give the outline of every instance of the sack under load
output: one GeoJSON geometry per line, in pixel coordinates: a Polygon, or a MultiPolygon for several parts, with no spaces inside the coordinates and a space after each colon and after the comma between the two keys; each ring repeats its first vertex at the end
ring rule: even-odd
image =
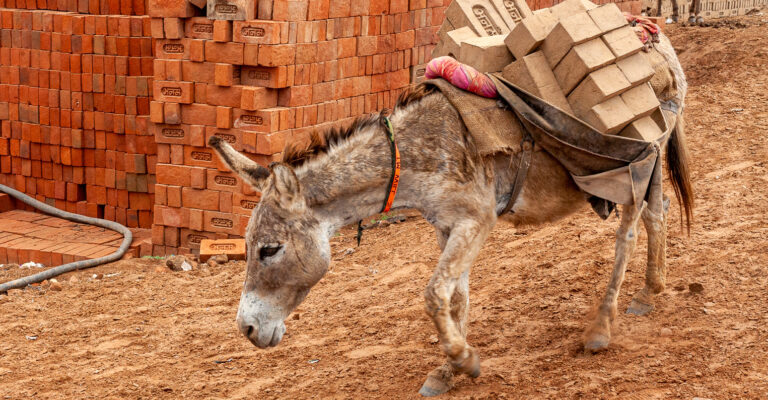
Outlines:
{"type": "Polygon", "coordinates": [[[483,72],[501,72],[503,77],[523,89],[589,124],[601,133],[618,135],[650,142],[660,137],[667,129],[657,96],[650,82],[655,75],[653,54],[644,52],[645,46],[616,4],[611,3],[598,6],[587,0],[567,0],[552,7],[531,12],[524,0],[454,0],[446,11],[446,20],[438,33],[439,41],[432,57],[450,56],[483,72]]]}

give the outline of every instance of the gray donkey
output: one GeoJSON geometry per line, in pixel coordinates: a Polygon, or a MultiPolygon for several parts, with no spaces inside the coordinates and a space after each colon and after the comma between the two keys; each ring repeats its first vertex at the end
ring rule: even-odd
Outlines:
{"type": "MultiPolygon", "coordinates": [[[[382,114],[359,118],[350,128],[314,136],[311,144],[305,149],[286,148],[283,161],[263,168],[214,135],[208,142],[230,168],[263,195],[253,212],[246,232],[247,272],[237,317],[238,328],[256,347],[265,348],[278,345],[286,331],[284,321],[328,270],[331,254],[329,240],[338,229],[379,212],[387,195],[392,174],[391,148],[382,114]]],[[[429,373],[420,393],[426,396],[441,394],[451,389],[453,375],[460,372],[476,378],[480,373],[480,361],[477,351],[467,343],[469,269],[507,202],[521,153],[481,157],[460,116],[443,95],[421,84],[402,96],[389,118],[394,129],[401,156],[402,172],[393,208],[415,208],[434,226],[442,253],[425,293],[426,310],[436,327],[447,362],[429,373]]],[[[652,309],[653,297],[665,289],[666,207],[654,211],[642,204],[623,207],[616,240],[616,255],[613,273],[596,317],[586,331],[585,348],[595,352],[609,345],[611,324],[617,310],[617,299],[628,262],[636,245],[638,220],[642,219],[648,233],[649,247],[645,287],[635,296],[629,311],[643,315],[652,309]]],[[[531,167],[521,193],[512,206],[512,213],[500,216],[516,224],[537,224],[556,221],[582,208],[586,199],[563,166],[545,151],[534,151],[531,167]]],[[[675,129],[667,145],[666,160],[672,184],[689,220],[693,203],[681,112],[676,118],[675,129]]],[[[672,49],[669,72],[677,87],[680,107],[685,93],[685,79],[672,49]]]]}

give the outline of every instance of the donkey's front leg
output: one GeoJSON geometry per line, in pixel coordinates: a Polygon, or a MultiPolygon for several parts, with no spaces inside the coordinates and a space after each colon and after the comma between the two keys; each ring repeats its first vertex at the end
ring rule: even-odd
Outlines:
{"type": "MultiPolygon", "coordinates": [[[[469,309],[469,270],[466,270],[461,276],[458,284],[451,299],[451,315],[454,322],[458,326],[459,332],[466,341],[467,329],[467,320],[469,309]]],[[[440,395],[452,389],[453,383],[454,370],[450,357],[444,364],[429,373],[422,387],[419,391],[421,395],[427,397],[440,395]]],[[[445,247],[441,243],[441,248],[445,247]]]]}
{"type": "Polygon", "coordinates": [[[461,277],[469,268],[476,257],[493,225],[493,213],[486,218],[479,220],[468,220],[457,223],[451,230],[435,272],[430,281],[425,293],[427,314],[432,318],[438,331],[441,347],[448,357],[454,371],[467,374],[472,377],[477,377],[480,373],[480,362],[476,351],[467,344],[465,338],[465,331],[452,317],[461,315],[454,314],[452,300],[461,283],[461,277]]]}
{"type": "Polygon", "coordinates": [[[639,207],[633,205],[622,207],[622,216],[620,226],[617,231],[615,250],[615,262],[613,271],[603,300],[599,307],[596,319],[586,332],[585,350],[598,351],[607,348],[610,340],[610,330],[611,324],[616,314],[618,294],[625,275],[626,267],[634,251],[637,241],[637,225],[644,205],[639,207]]]}

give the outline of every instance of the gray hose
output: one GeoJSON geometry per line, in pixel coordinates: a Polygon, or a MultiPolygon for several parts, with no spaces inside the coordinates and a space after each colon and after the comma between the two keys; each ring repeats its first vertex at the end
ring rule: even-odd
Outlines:
{"type": "Polygon", "coordinates": [[[44,203],[30,197],[25,194],[1,184],[0,185],[0,191],[5,193],[24,203],[48,214],[75,222],[93,225],[112,230],[122,234],[125,238],[117,251],[109,255],[100,258],[78,261],[51,268],[42,272],[12,281],[0,284],[0,294],[5,293],[10,289],[23,288],[30,284],[44,281],[65,273],[73,271],[97,266],[103,264],[119,260],[126,252],[129,248],[132,242],[132,232],[124,226],[118,223],[101,219],[84,216],[63,211],[44,203]]]}

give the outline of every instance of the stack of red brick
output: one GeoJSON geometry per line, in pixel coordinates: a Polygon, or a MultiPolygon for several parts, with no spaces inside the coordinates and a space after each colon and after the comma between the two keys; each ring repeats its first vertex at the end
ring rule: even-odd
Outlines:
{"type": "Polygon", "coordinates": [[[0,127],[0,183],[13,187],[61,209],[117,221],[132,227],[151,228],[156,146],[147,126],[152,82],[152,45],[149,37],[150,19],[146,17],[82,15],[64,12],[12,10],[0,10],[0,127]]]}
{"type": "Polygon", "coordinates": [[[145,15],[146,5],[145,0],[0,0],[0,8],[17,9],[42,10],[63,11],[85,14],[98,15],[145,15]]]}
{"type": "Polygon", "coordinates": [[[410,82],[414,67],[427,62],[434,45],[435,31],[443,19],[446,0],[311,0],[239,1],[155,0],[149,2],[153,38],[156,38],[154,100],[151,105],[152,128],[158,145],[157,181],[153,236],[156,254],[186,252],[198,248],[201,239],[241,236],[258,196],[218,162],[218,158],[206,144],[208,137],[218,135],[262,164],[280,160],[286,142],[308,142],[311,131],[346,123],[361,114],[392,106],[397,96],[410,82]]]}

